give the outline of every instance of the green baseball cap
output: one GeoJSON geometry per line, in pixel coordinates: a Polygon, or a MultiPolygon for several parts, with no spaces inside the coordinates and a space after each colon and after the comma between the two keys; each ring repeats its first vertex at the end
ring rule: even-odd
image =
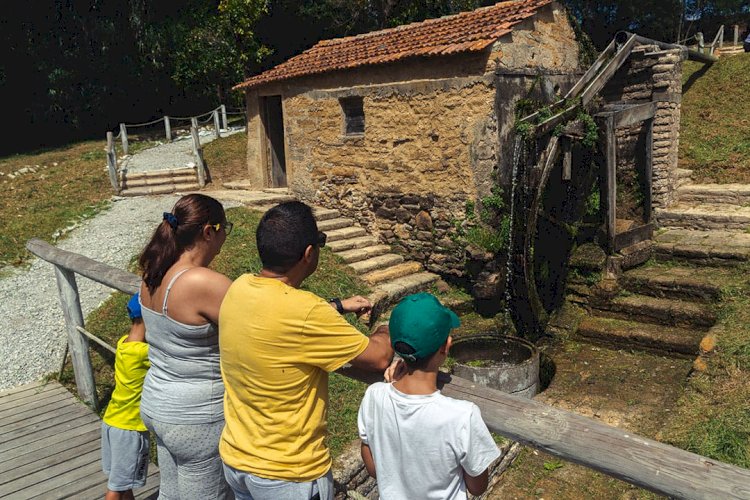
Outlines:
{"type": "Polygon", "coordinates": [[[407,296],[401,300],[391,313],[389,324],[391,343],[395,350],[402,358],[412,361],[426,358],[437,352],[447,339],[452,329],[460,326],[460,320],[454,312],[442,305],[436,297],[428,293],[420,293],[407,296]],[[412,348],[414,352],[402,352],[396,347],[398,343],[404,343],[412,348]]]}

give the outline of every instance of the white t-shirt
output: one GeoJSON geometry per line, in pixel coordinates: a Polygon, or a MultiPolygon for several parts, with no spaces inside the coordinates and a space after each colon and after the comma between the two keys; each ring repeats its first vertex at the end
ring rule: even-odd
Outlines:
{"type": "Polygon", "coordinates": [[[388,383],[375,383],[367,389],[359,410],[358,424],[361,441],[370,447],[374,460],[380,497],[386,500],[408,499],[466,499],[467,495],[462,469],[472,476],[480,475],[501,454],[482,419],[479,408],[473,403],[444,396],[438,391],[428,395],[408,395],[400,392],[388,383]]]}

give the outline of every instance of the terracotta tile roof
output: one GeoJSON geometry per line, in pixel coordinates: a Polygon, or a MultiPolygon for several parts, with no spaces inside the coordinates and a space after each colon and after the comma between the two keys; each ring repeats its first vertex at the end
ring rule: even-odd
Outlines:
{"type": "Polygon", "coordinates": [[[355,36],[320,41],[315,46],[284,62],[235,86],[235,90],[255,87],[268,83],[297,77],[362,66],[391,62],[414,56],[446,55],[461,52],[482,50],[510,31],[514,25],[535,14],[538,9],[552,2],[552,0],[514,0],[467,12],[355,36]]]}

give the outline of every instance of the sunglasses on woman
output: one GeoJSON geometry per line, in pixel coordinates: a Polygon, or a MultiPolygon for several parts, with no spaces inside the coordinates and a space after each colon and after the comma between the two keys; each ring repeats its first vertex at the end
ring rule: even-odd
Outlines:
{"type": "Polygon", "coordinates": [[[227,237],[232,231],[233,227],[233,223],[228,221],[226,221],[222,223],[212,224],[208,224],[213,228],[214,228],[217,233],[221,228],[223,226],[225,230],[227,237]]]}

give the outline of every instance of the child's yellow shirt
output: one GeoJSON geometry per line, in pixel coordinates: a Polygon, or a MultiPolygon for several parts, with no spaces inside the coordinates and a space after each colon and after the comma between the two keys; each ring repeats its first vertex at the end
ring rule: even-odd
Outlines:
{"type": "Polygon", "coordinates": [[[115,358],[115,387],[103,419],[110,426],[126,430],[143,431],[147,430],[141,419],[140,412],[140,405],[143,382],[150,364],[148,357],[148,343],[136,341],[126,342],[128,335],[125,335],[118,340],[115,358]]]}

